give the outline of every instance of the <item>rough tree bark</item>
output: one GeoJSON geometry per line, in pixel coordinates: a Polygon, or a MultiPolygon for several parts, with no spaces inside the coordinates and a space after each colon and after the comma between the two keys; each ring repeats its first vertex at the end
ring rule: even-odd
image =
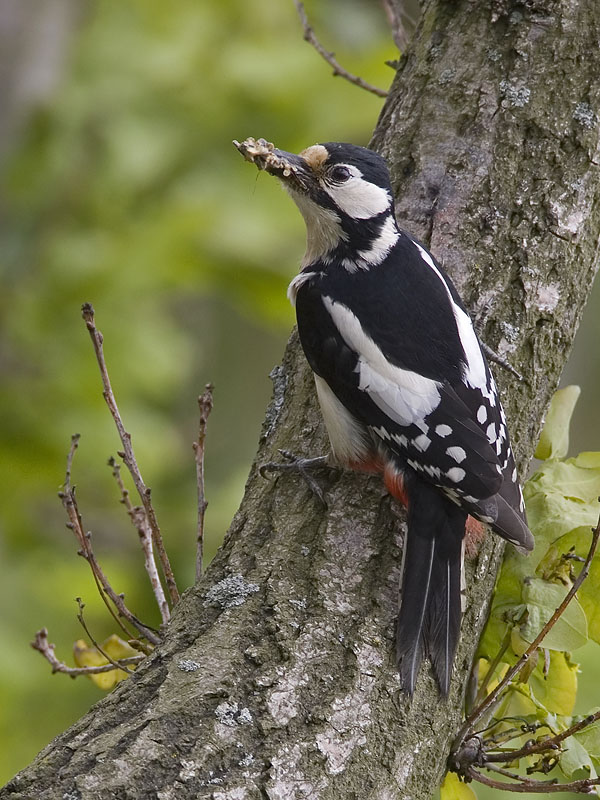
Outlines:
{"type": "MultiPolygon", "coordinates": [[[[274,370],[274,392],[243,501],[221,549],[201,583],[187,592],[175,613],[165,643],[127,681],[45,749],[35,761],[0,792],[0,798],[104,800],[108,798],[213,798],[217,800],[365,799],[429,798],[443,774],[447,749],[461,717],[463,688],[486,613],[502,549],[497,537],[489,537],[468,569],[468,604],[449,702],[441,702],[427,670],[423,670],[412,703],[400,694],[393,664],[392,630],[397,603],[403,519],[375,479],[345,474],[326,476],[329,506],[325,512],[300,479],[285,475],[270,483],[257,476],[257,465],[276,457],[279,446],[307,455],[325,451],[326,443],[309,373],[293,334],[281,367],[274,370]]],[[[600,107],[600,6],[596,0],[428,0],[412,46],[402,60],[372,143],[391,163],[400,222],[427,242],[452,274],[476,319],[483,338],[527,377],[523,384],[496,367],[522,469],[531,457],[543,415],[571,345],[595,270],[600,226],[597,111],[600,107]]]]}

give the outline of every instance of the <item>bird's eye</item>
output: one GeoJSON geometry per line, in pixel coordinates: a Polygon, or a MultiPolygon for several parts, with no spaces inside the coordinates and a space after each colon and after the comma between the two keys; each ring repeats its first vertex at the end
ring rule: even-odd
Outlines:
{"type": "Polygon", "coordinates": [[[351,176],[350,170],[346,167],[342,165],[338,165],[333,168],[330,173],[331,177],[335,182],[342,183],[348,180],[351,176]]]}

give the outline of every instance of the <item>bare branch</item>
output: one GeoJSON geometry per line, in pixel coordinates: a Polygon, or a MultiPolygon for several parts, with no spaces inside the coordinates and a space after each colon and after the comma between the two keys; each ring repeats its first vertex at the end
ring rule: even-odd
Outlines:
{"type": "Polygon", "coordinates": [[[124,602],[124,596],[115,592],[106,577],[96,558],[91,545],[91,533],[84,531],[82,520],[77,504],[74,487],[71,486],[70,477],[73,456],[78,444],[79,436],[73,436],[68,458],[64,491],[59,493],[69,519],[67,526],[72,530],[80,545],[79,553],[89,564],[101,597],[110,613],[129,639],[132,634],[123,624],[119,616],[128,621],[151,643],[157,645],[160,641],[160,637],[150,628],[142,623],[127,607],[124,602]],[[117,616],[107,599],[111,600],[118,612],[117,616]]]}
{"type": "Polygon", "coordinates": [[[120,471],[120,466],[116,460],[111,457],[108,462],[121,494],[121,501],[124,505],[131,520],[138,533],[145,560],[144,564],[158,606],[160,611],[163,624],[167,623],[170,618],[170,612],[156,564],[153,548],[152,535],[145,510],[142,506],[134,506],[131,501],[129,493],[123,482],[120,471]]]}
{"type": "Polygon", "coordinates": [[[84,619],[83,612],[85,605],[80,597],[76,597],[76,602],[78,603],[79,611],[77,615],[78,620],[89,638],[93,646],[115,669],[122,669],[132,675],[133,671],[126,666],[122,667],[100,646],[92,634],[84,619]]]}
{"type": "Polygon", "coordinates": [[[112,455],[108,460],[108,466],[110,467],[120,492],[121,498],[120,502],[124,505],[129,515],[133,512],[134,507],[131,501],[129,490],[126,487],[121,476],[121,469],[120,465],[112,455]]]}
{"type": "MultiPolygon", "coordinates": [[[[86,675],[99,674],[112,671],[116,668],[112,663],[104,665],[80,667],[70,667],[66,664],[58,659],[55,654],[55,645],[48,642],[48,632],[46,628],[43,628],[36,633],[34,641],[31,644],[32,648],[40,652],[51,665],[53,673],[59,672],[69,675],[73,678],[82,675],[86,675]]],[[[140,663],[145,657],[143,654],[138,656],[133,656],[114,662],[119,669],[126,669],[128,666],[140,663]]]]}
{"type": "Polygon", "coordinates": [[[376,87],[344,69],[335,58],[334,53],[327,51],[321,44],[317,38],[311,25],[309,24],[303,2],[300,0],[294,0],[303,28],[303,36],[304,40],[311,44],[322,57],[333,69],[333,75],[342,77],[354,84],[380,97],[387,97],[388,93],[386,90],[376,87]]]}
{"type": "Polygon", "coordinates": [[[172,604],[176,604],[180,597],[168,557],[162,539],[156,516],[151,500],[151,490],[145,485],[133,451],[130,434],[125,430],[115,399],[107,369],[103,351],[103,335],[95,328],[94,309],[90,303],[84,303],[82,307],[82,316],[85,322],[93,344],[100,370],[103,386],[103,395],[117,428],[124,450],[119,453],[131,474],[145,511],[152,534],[152,538],[160,559],[172,604]]]}
{"type": "Polygon", "coordinates": [[[383,0],[383,5],[392,33],[393,40],[400,52],[404,52],[410,40],[410,36],[403,19],[403,15],[413,30],[417,23],[404,11],[400,10],[400,3],[396,0],[383,0]]]}
{"type": "Polygon", "coordinates": [[[466,774],[469,779],[474,780],[492,788],[518,793],[535,793],[546,794],[562,792],[571,792],[588,793],[591,788],[600,784],[600,778],[584,779],[562,784],[552,781],[538,781],[524,778],[521,782],[513,784],[503,781],[499,781],[489,778],[476,770],[471,766],[466,774]]]}
{"type": "Polygon", "coordinates": [[[204,521],[206,509],[208,504],[205,498],[204,473],[204,464],[205,442],[207,421],[213,406],[213,387],[210,383],[206,385],[204,393],[198,397],[199,415],[199,425],[198,440],[192,444],[195,455],[197,478],[197,486],[198,506],[196,570],[196,582],[201,578],[203,566],[204,542],[204,521]]]}

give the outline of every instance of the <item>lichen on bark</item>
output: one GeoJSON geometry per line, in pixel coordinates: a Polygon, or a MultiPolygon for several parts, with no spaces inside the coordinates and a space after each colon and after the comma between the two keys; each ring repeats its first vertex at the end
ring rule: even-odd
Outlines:
{"type": "MultiPolygon", "coordinates": [[[[329,505],[326,511],[297,476],[284,475],[271,482],[259,477],[257,465],[276,458],[280,446],[304,455],[328,449],[310,375],[293,333],[281,366],[273,373],[275,390],[242,503],[223,545],[200,584],[187,591],[173,616],[165,642],[131,677],[44,750],[34,762],[0,791],[0,798],[104,800],[110,798],[212,798],[216,800],[356,800],[423,800],[430,797],[441,779],[450,742],[459,724],[465,682],[485,617],[503,545],[489,536],[475,559],[467,563],[467,606],[449,701],[441,701],[427,669],[423,669],[412,702],[400,693],[393,661],[393,625],[397,604],[404,519],[375,478],[332,472],[323,477],[329,505]]],[[[457,283],[486,342],[508,358],[527,379],[522,383],[496,367],[520,465],[524,468],[533,451],[541,421],[571,345],[597,265],[600,184],[598,178],[600,59],[594,58],[599,38],[600,8],[595,0],[489,0],[485,2],[426,0],[419,29],[402,61],[372,141],[390,163],[400,223],[427,242],[457,283]]]]}

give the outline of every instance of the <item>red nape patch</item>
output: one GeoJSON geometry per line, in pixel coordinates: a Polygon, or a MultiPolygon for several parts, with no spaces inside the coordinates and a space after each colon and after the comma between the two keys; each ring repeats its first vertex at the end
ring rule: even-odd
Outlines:
{"type": "Polygon", "coordinates": [[[485,529],[484,524],[469,515],[467,518],[465,529],[465,555],[469,558],[473,558],[478,554],[479,548],[485,537],[485,529]]]}
{"type": "Polygon", "coordinates": [[[386,487],[390,494],[401,502],[404,506],[408,507],[408,497],[404,489],[402,474],[396,471],[392,465],[387,464],[384,469],[384,482],[386,487]]]}

